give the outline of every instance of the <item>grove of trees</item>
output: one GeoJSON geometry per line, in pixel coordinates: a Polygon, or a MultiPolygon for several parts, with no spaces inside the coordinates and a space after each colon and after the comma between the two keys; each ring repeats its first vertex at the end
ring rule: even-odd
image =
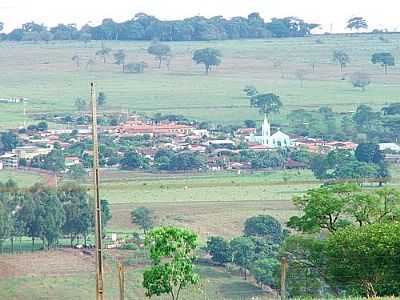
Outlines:
{"type": "MultiPolygon", "coordinates": [[[[9,239],[11,242],[11,251],[14,251],[14,241],[23,237],[30,237],[32,241],[32,250],[34,250],[36,240],[40,239],[43,245],[48,249],[55,247],[61,237],[66,237],[70,239],[71,246],[81,238],[86,245],[88,236],[93,232],[94,224],[94,203],[88,195],[85,188],[74,184],[66,184],[54,189],[38,184],[23,190],[19,189],[16,183],[12,181],[0,184],[0,251],[5,240],[9,239]]],[[[111,218],[111,213],[107,200],[102,200],[102,226],[105,227],[111,218]]]]}
{"type": "Polygon", "coordinates": [[[153,16],[142,13],[137,13],[132,19],[118,23],[109,18],[104,19],[100,25],[94,26],[87,24],[80,29],[74,24],[62,24],[49,28],[42,24],[38,24],[34,22],[29,22],[24,24],[19,28],[14,29],[10,33],[1,35],[2,39],[6,39],[14,41],[23,41],[27,40],[31,41],[70,40],[80,40],[86,43],[92,40],[149,40],[172,41],[192,41],[238,39],[278,37],[300,37],[310,35],[312,30],[320,25],[313,23],[308,23],[301,19],[293,17],[273,18],[268,22],[263,19],[258,12],[253,12],[246,17],[234,17],[230,19],[226,19],[221,16],[217,16],[209,18],[199,16],[173,21],[162,21],[153,16]]]}

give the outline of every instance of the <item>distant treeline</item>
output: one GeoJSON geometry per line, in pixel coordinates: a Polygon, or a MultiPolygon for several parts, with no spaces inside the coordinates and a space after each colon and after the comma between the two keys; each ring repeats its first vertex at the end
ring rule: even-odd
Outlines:
{"type": "Polygon", "coordinates": [[[204,41],[211,40],[246,39],[276,37],[303,37],[311,34],[311,31],[319,26],[320,24],[308,23],[298,18],[293,17],[277,18],[272,18],[270,22],[265,22],[258,12],[249,14],[247,18],[243,17],[234,17],[230,19],[226,19],[221,16],[217,16],[209,18],[198,16],[193,17],[182,20],[170,21],[162,21],[153,16],[142,13],[137,14],[130,20],[119,23],[115,22],[111,19],[104,19],[100,25],[96,26],[85,25],[79,30],[75,24],[60,24],[52,28],[48,28],[44,25],[31,22],[22,25],[22,27],[13,30],[8,34],[2,34],[2,39],[16,41],[21,41],[25,40],[29,41],[72,40],[81,40],[85,41],[96,40],[152,40],[157,39],[163,41],[204,41]]]}

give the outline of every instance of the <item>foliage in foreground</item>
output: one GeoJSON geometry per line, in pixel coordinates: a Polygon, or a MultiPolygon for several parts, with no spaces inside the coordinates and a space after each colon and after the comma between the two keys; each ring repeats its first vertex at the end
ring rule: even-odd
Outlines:
{"type": "Polygon", "coordinates": [[[189,230],[172,227],[162,227],[153,230],[146,235],[145,244],[149,249],[150,253],[150,258],[152,262],[152,267],[144,271],[143,278],[143,286],[146,290],[146,296],[151,297],[154,295],[169,294],[173,300],[178,300],[181,290],[189,285],[198,283],[199,279],[198,275],[194,271],[194,267],[193,262],[194,258],[194,251],[198,244],[197,235],[189,230]]]}

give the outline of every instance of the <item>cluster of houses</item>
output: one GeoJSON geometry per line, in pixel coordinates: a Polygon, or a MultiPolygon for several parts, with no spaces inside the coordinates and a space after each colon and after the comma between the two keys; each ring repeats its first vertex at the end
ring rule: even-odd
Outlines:
{"type": "MultiPolygon", "coordinates": [[[[294,148],[300,148],[315,153],[327,153],[335,149],[341,149],[356,150],[357,144],[350,142],[333,141],[329,142],[318,139],[300,137],[294,138],[277,128],[273,130],[266,116],[260,129],[252,128],[238,128],[234,134],[227,134],[215,129],[202,129],[194,125],[182,124],[170,121],[153,122],[137,116],[130,116],[127,121],[115,126],[99,126],[100,133],[111,136],[115,141],[124,138],[146,136],[155,142],[149,146],[137,148],[140,153],[152,159],[157,151],[161,149],[170,149],[178,152],[187,151],[207,154],[210,169],[218,170],[222,168],[237,169],[249,167],[240,163],[227,161],[223,166],[217,163],[223,157],[238,153],[244,144],[246,149],[257,151],[275,151],[279,149],[294,148]]],[[[0,154],[0,168],[18,168],[20,160],[30,161],[37,156],[48,155],[52,150],[56,142],[63,149],[67,149],[77,142],[91,138],[91,130],[89,125],[78,125],[72,129],[52,129],[40,132],[30,133],[18,133],[18,138],[24,144],[8,152],[0,154]],[[66,141],[61,136],[70,135],[74,132],[74,136],[66,141]]],[[[394,162],[400,162],[400,147],[396,144],[381,144],[382,150],[391,150],[388,159],[394,162]]],[[[66,167],[82,164],[82,157],[68,156],[64,158],[66,167]]]]}

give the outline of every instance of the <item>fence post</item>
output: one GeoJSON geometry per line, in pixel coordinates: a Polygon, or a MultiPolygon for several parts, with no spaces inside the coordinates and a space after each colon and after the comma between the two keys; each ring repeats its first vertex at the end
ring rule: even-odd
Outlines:
{"type": "Polygon", "coordinates": [[[120,296],[120,300],[124,300],[124,285],[125,277],[124,268],[123,264],[119,262],[118,265],[118,270],[119,282],[120,296]]]}
{"type": "Polygon", "coordinates": [[[281,262],[281,272],[280,285],[281,289],[280,292],[281,300],[283,300],[287,299],[286,290],[286,279],[288,267],[288,260],[286,256],[283,256],[281,262]]]}

